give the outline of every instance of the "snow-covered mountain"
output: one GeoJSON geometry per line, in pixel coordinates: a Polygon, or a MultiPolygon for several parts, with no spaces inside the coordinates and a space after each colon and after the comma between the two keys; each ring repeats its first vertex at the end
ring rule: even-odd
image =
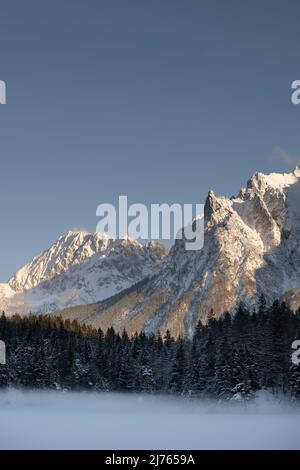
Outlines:
{"type": "MultiPolygon", "coordinates": [[[[162,263],[159,271],[147,281],[103,302],[81,308],[69,309],[62,312],[62,316],[76,318],[104,329],[112,325],[118,330],[125,328],[132,333],[143,328],[146,332],[164,331],[169,328],[175,335],[191,334],[199,319],[206,321],[209,315],[220,316],[226,310],[233,311],[241,300],[254,307],[260,295],[264,294],[268,302],[286,295],[288,300],[292,294],[294,301],[300,298],[300,171],[297,167],[291,174],[267,174],[257,173],[248,182],[247,189],[242,189],[237,197],[228,198],[218,197],[211,191],[206,200],[205,213],[204,247],[199,251],[185,251],[184,240],[178,240],[162,263]]],[[[293,307],[300,306],[294,302],[293,307]]]]}
{"type": "Polygon", "coordinates": [[[234,311],[240,300],[254,307],[262,293],[269,303],[281,297],[295,309],[300,308],[300,171],[297,167],[292,173],[265,175],[257,172],[248,182],[246,189],[242,189],[237,197],[228,198],[218,197],[210,190],[205,204],[204,225],[204,245],[200,251],[185,251],[185,240],[177,240],[168,254],[161,245],[154,243],[143,246],[132,240],[110,240],[100,235],[76,231],[69,232],[18,272],[5,284],[0,285],[0,308],[9,312],[51,312],[59,310],[63,317],[72,318],[105,329],[111,326],[120,331],[125,327],[130,334],[142,329],[148,332],[165,331],[169,328],[174,335],[191,334],[199,319],[206,321],[209,315],[220,316],[227,310],[234,311]]]}
{"type": "Polygon", "coordinates": [[[65,307],[95,302],[109,297],[131,286],[153,273],[167,252],[161,244],[151,242],[143,246],[136,241],[128,238],[121,240],[112,240],[105,236],[99,234],[73,230],[58,239],[53,245],[22,268],[5,284],[0,284],[0,308],[8,313],[21,312],[51,312],[65,307]]]}

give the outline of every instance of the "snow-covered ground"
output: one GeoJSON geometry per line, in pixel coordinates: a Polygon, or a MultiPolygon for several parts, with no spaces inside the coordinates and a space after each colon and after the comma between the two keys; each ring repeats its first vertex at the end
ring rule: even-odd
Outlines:
{"type": "Polygon", "coordinates": [[[248,405],[239,404],[223,405],[170,397],[104,393],[100,394],[51,392],[24,392],[12,390],[0,393],[0,449],[178,449],[300,449],[300,408],[284,405],[269,398],[267,394],[262,394],[254,404],[248,405]]]}

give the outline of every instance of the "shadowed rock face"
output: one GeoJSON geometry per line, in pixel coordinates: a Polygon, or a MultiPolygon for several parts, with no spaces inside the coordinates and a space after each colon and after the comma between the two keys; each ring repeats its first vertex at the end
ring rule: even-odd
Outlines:
{"type": "Polygon", "coordinates": [[[192,333],[199,319],[205,322],[211,313],[217,318],[227,310],[234,311],[241,300],[253,308],[263,292],[268,303],[279,298],[292,288],[300,287],[300,192],[300,172],[297,168],[293,173],[264,175],[257,172],[249,181],[246,189],[241,190],[238,196],[230,199],[215,196],[213,192],[209,192],[205,206],[205,222],[204,245],[201,251],[185,251],[184,240],[177,240],[162,264],[158,273],[143,284],[110,300],[110,306],[102,303],[93,306],[93,317],[84,317],[81,307],[72,310],[72,315],[86,322],[107,328],[107,321],[119,331],[126,327],[133,334],[134,328],[143,329],[147,332],[153,332],[171,330],[174,335],[188,335],[192,333]],[[130,299],[130,305],[124,301],[130,299]]]}
{"type": "Polygon", "coordinates": [[[25,313],[29,311],[36,313],[47,313],[66,307],[83,304],[88,304],[108,298],[140,281],[154,272],[168,251],[161,245],[153,242],[143,246],[135,240],[128,239],[120,240],[112,240],[98,234],[79,231],[70,231],[65,235],[59,238],[53,245],[22,268],[5,284],[0,284],[0,308],[8,313],[25,313]]]}
{"type": "Polygon", "coordinates": [[[95,240],[94,235],[88,234],[77,242],[78,246],[74,251],[72,238],[67,237],[71,244],[62,242],[63,251],[56,244],[52,251],[41,255],[10,280],[8,285],[0,286],[0,297],[7,298],[11,289],[19,293],[13,297],[15,305],[24,303],[24,295],[28,309],[39,298],[37,311],[58,310],[60,305],[70,307],[61,311],[63,316],[106,329],[111,326],[120,331],[125,328],[130,333],[140,330],[150,333],[170,329],[174,335],[191,335],[199,319],[206,322],[209,315],[220,316],[226,311],[234,311],[241,301],[254,308],[261,294],[265,296],[268,303],[283,296],[293,306],[298,305],[300,285],[300,171],[296,168],[293,173],[265,175],[257,172],[249,181],[246,188],[241,190],[238,196],[230,198],[218,197],[210,190],[206,201],[204,215],[204,244],[202,249],[197,251],[185,251],[185,240],[177,240],[167,256],[157,243],[144,248],[136,242],[114,242],[114,249],[106,240],[95,240]],[[48,303],[39,297],[46,290],[48,297],[48,303]],[[98,260],[99,253],[105,253],[106,259],[98,260]],[[109,281],[109,288],[105,291],[107,277],[109,281]],[[88,300],[97,297],[97,304],[88,300]]]}

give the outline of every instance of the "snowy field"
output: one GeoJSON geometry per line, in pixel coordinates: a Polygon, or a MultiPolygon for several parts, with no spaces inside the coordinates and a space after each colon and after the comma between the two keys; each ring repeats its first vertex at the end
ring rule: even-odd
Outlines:
{"type": "Polygon", "coordinates": [[[214,403],[204,403],[200,401],[158,396],[131,395],[107,393],[99,394],[60,392],[24,392],[13,390],[0,393],[0,449],[178,449],[300,449],[300,409],[274,401],[266,394],[262,394],[255,403],[250,405],[236,404],[226,406],[214,403]]]}

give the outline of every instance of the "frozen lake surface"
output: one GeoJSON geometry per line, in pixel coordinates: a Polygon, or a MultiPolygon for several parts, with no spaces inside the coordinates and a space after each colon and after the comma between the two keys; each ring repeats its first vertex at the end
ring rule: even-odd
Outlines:
{"type": "Polygon", "coordinates": [[[270,398],[269,394],[262,394],[253,405],[238,404],[226,406],[211,402],[207,403],[191,400],[163,396],[131,395],[110,393],[32,392],[10,391],[0,392],[0,449],[176,449],[300,449],[300,408],[281,404],[270,398]]]}

